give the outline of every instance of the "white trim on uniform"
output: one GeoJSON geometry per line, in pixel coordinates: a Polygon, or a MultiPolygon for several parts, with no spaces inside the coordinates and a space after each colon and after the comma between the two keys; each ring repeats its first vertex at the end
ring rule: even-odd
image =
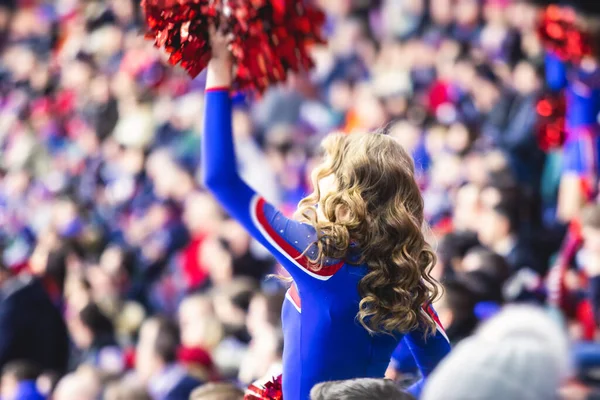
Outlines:
{"type": "Polygon", "coordinates": [[[446,333],[442,327],[436,322],[436,327],[437,331],[441,333],[448,343],[450,343],[450,341],[446,333]]]}
{"type": "Polygon", "coordinates": [[[325,281],[330,279],[333,275],[326,276],[322,276],[314,273],[308,270],[300,264],[289,254],[280,247],[275,241],[266,231],[259,221],[256,213],[258,203],[261,198],[257,193],[252,199],[250,203],[250,214],[252,221],[261,234],[269,243],[272,246],[288,259],[287,260],[294,264],[298,268],[310,276],[319,280],[325,281]]]}
{"type": "Polygon", "coordinates": [[[294,300],[291,296],[289,289],[286,292],[285,297],[287,300],[291,302],[291,303],[298,312],[301,313],[301,308],[296,304],[294,300]]]}
{"type": "Polygon", "coordinates": [[[440,325],[435,317],[429,314],[426,310],[422,308],[421,311],[431,319],[433,320],[436,326],[436,332],[440,332],[449,344],[450,342],[450,341],[445,331],[441,325],[440,325]]]}

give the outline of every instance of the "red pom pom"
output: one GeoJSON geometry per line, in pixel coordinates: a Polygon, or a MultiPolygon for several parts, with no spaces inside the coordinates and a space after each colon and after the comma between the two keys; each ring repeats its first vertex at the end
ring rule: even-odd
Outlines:
{"type": "Polygon", "coordinates": [[[270,381],[266,382],[262,387],[255,385],[251,385],[248,389],[244,398],[244,400],[283,400],[282,385],[282,377],[280,374],[278,377],[274,378],[270,381]]]}
{"type": "Polygon", "coordinates": [[[579,29],[576,22],[577,17],[574,11],[570,8],[550,5],[543,13],[538,29],[538,34],[542,42],[547,49],[559,56],[562,60],[574,63],[579,63],[584,56],[592,55],[591,36],[579,29]]]}
{"type": "Polygon", "coordinates": [[[307,48],[313,43],[325,43],[320,33],[325,20],[324,14],[316,8],[304,4],[304,0],[229,0],[225,6],[218,0],[141,0],[149,29],[147,36],[155,41],[156,47],[163,47],[170,55],[169,62],[174,65],[180,63],[192,77],[196,76],[206,67],[211,56],[209,32],[208,28],[212,22],[216,25],[222,23],[226,34],[232,34],[233,38],[231,46],[236,69],[235,86],[242,90],[254,90],[261,93],[270,85],[285,80],[289,71],[297,72],[309,69],[314,65],[307,48]]]}
{"type": "Polygon", "coordinates": [[[545,94],[538,102],[536,108],[538,116],[537,137],[540,148],[545,151],[551,151],[560,147],[564,143],[566,135],[565,130],[565,124],[566,102],[564,93],[558,94],[545,94]]]}
{"type": "Polygon", "coordinates": [[[180,63],[191,77],[195,77],[206,67],[211,56],[210,50],[208,29],[211,16],[215,14],[213,4],[208,0],[142,0],[141,5],[144,11],[149,31],[145,37],[154,39],[156,47],[164,47],[169,56],[169,63],[173,65],[180,63]]]}
{"type": "Polygon", "coordinates": [[[229,4],[233,20],[231,25],[234,39],[232,43],[232,52],[237,64],[237,83],[240,89],[253,89],[261,93],[271,84],[285,80],[289,71],[297,72],[310,69],[313,65],[308,49],[311,43],[325,43],[320,33],[326,16],[316,8],[305,5],[303,0],[231,0],[229,4]]]}

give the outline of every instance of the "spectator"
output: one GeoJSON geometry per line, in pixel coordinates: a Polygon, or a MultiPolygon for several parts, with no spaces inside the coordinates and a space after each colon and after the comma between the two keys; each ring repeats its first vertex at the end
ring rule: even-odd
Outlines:
{"type": "Polygon", "coordinates": [[[192,400],[243,400],[244,396],[244,392],[231,384],[223,383],[209,383],[193,391],[189,399],[192,400]]]}
{"type": "Polygon", "coordinates": [[[253,296],[249,305],[246,323],[251,338],[246,355],[242,361],[238,377],[240,381],[249,384],[259,379],[270,376],[278,376],[281,372],[281,363],[283,348],[283,335],[281,329],[281,314],[285,293],[279,291],[272,294],[264,293],[258,293],[253,296]]]}
{"type": "Polygon", "coordinates": [[[46,370],[53,370],[61,373],[67,370],[69,349],[67,329],[59,311],[53,303],[41,280],[29,275],[25,275],[10,277],[11,273],[0,263],[0,290],[3,298],[0,304],[0,366],[4,367],[9,361],[22,360],[34,363],[46,370]]]}
{"type": "Polygon", "coordinates": [[[513,80],[517,95],[511,106],[508,116],[510,122],[502,133],[499,139],[500,148],[507,152],[510,163],[518,182],[535,191],[539,190],[542,169],[544,161],[544,154],[538,146],[533,133],[536,122],[535,106],[541,83],[539,75],[534,66],[526,61],[522,61],[515,67],[513,80]]]}
{"type": "Polygon", "coordinates": [[[453,215],[453,221],[454,229],[459,232],[473,232],[477,230],[478,222],[480,216],[481,202],[481,188],[476,184],[466,184],[456,191],[456,203],[453,215]]]}
{"type": "Polygon", "coordinates": [[[212,351],[222,339],[223,335],[223,328],[214,311],[212,300],[209,296],[194,294],[184,298],[179,307],[179,324],[181,331],[181,341],[183,346],[188,347],[201,347],[212,351]]]}
{"type": "Polygon", "coordinates": [[[507,279],[510,273],[508,264],[503,257],[494,252],[482,247],[476,247],[468,251],[462,262],[461,269],[465,272],[482,271],[500,285],[507,279]]]}
{"type": "Polygon", "coordinates": [[[216,315],[223,327],[225,336],[223,340],[215,350],[215,361],[225,376],[237,377],[238,372],[251,338],[246,327],[247,313],[253,296],[256,290],[256,286],[253,281],[245,279],[238,279],[223,287],[219,290],[214,291],[213,303],[216,315]]]}
{"type": "Polygon", "coordinates": [[[478,302],[492,302],[500,305],[504,303],[504,286],[510,275],[508,264],[502,256],[482,247],[478,247],[469,251],[463,260],[461,267],[463,272],[459,275],[457,279],[465,284],[476,297],[478,302]]]}
{"type": "Polygon", "coordinates": [[[182,266],[187,288],[190,289],[200,287],[205,284],[208,277],[208,266],[203,264],[202,251],[207,241],[206,237],[218,232],[220,224],[222,220],[221,211],[216,204],[215,201],[206,194],[195,193],[187,198],[183,215],[184,221],[192,236],[191,241],[183,251],[184,262],[182,266]]]}
{"type": "Polygon", "coordinates": [[[595,320],[596,326],[600,326],[600,207],[597,205],[591,205],[583,209],[581,220],[583,226],[582,231],[582,236],[584,243],[580,253],[581,266],[589,283],[589,296],[595,320]]]}
{"type": "Polygon", "coordinates": [[[101,392],[101,384],[100,379],[97,373],[94,369],[86,368],[79,368],[78,370],[63,377],[57,385],[53,395],[53,399],[58,400],[69,400],[73,399],[88,400],[93,400],[97,399],[101,392]]]}
{"type": "Polygon", "coordinates": [[[250,343],[244,359],[241,364],[238,379],[242,382],[249,384],[257,380],[280,375],[282,371],[283,343],[283,335],[280,329],[276,327],[265,325],[260,332],[254,335],[250,343]]]}
{"type": "Polygon", "coordinates": [[[207,296],[197,294],[186,297],[179,306],[179,325],[181,329],[181,340],[182,346],[179,357],[182,362],[186,367],[191,375],[203,381],[210,381],[218,377],[217,369],[213,361],[211,353],[218,345],[223,338],[223,328],[220,322],[215,316],[211,299],[207,296]]]}
{"type": "Polygon", "coordinates": [[[502,202],[494,206],[483,211],[478,231],[478,237],[479,241],[490,249],[506,259],[512,273],[522,269],[527,268],[539,273],[543,274],[543,268],[538,264],[531,248],[518,234],[518,211],[515,204],[506,202],[502,202]]]}
{"type": "Polygon", "coordinates": [[[140,331],[140,338],[136,350],[136,367],[137,377],[146,384],[151,395],[154,400],[175,400],[188,398],[190,394],[201,382],[189,376],[185,368],[177,362],[177,353],[180,343],[179,329],[176,324],[163,317],[154,317],[144,322],[140,331]]]}
{"type": "Polygon", "coordinates": [[[439,245],[438,252],[438,268],[442,270],[440,272],[444,278],[452,278],[456,272],[460,271],[463,260],[469,250],[479,245],[479,241],[475,232],[465,231],[460,232],[451,232],[444,236],[439,245]]]}
{"type": "Polygon", "coordinates": [[[214,363],[210,352],[200,347],[194,348],[181,348],[178,354],[178,359],[180,362],[186,369],[190,377],[194,378],[202,382],[215,381],[219,379],[220,377],[214,363]]]}
{"type": "Polygon", "coordinates": [[[260,292],[254,295],[249,305],[246,324],[248,328],[250,335],[255,335],[259,333],[261,329],[267,326],[280,327],[281,321],[280,315],[282,310],[283,302],[286,294],[280,290],[274,293],[266,293],[260,292]]]}
{"type": "Polygon", "coordinates": [[[103,400],[152,400],[152,399],[145,389],[128,384],[119,382],[108,386],[104,394],[103,400]]]}
{"type": "Polygon", "coordinates": [[[32,364],[26,361],[13,361],[5,366],[2,373],[1,390],[1,398],[4,400],[44,400],[46,397],[41,394],[36,385],[36,381],[39,375],[39,370],[32,364]]]}
{"type": "Polygon", "coordinates": [[[569,375],[568,347],[566,336],[550,317],[541,310],[525,306],[520,306],[507,309],[484,325],[473,337],[463,341],[432,375],[423,392],[423,400],[452,399],[462,400],[473,399],[545,399],[557,398],[560,386],[569,375]]]}
{"type": "Polygon", "coordinates": [[[475,308],[477,300],[476,295],[464,284],[459,281],[454,282],[448,282],[444,285],[445,291],[441,299],[436,305],[436,309],[439,315],[440,321],[445,328],[447,336],[453,345],[470,336],[474,331],[478,323],[478,320],[475,314],[475,308]]]}
{"type": "Polygon", "coordinates": [[[90,303],[81,310],[76,317],[70,319],[69,324],[69,329],[72,337],[75,343],[82,352],[83,363],[92,365],[106,372],[113,373],[120,373],[123,369],[123,358],[121,350],[116,341],[114,330],[112,322],[99,308],[96,304],[90,303]]]}
{"type": "Polygon", "coordinates": [[[379,399],[402,400],[411,400],[413,397],[399,389],[392,381],[387,380],[363,378],[345,381],[338,381],[321,383],[312,388],[310,396],[311,400],[331,400],[335,399],[358,400],[372,400],[379,399]]]}
{"type": "MultiPolygon", "coordinates": [[[[157,315],[178,315],[181,345],[175,369],[202,381],[223,378],[250,380],[277,369],[281,350],[279,318],[284,281],[264,278],[281,272],[270,255],[218,206],[199,184],[200,151],[203,143],[204,74],[191,81],[180,68],[168,66],[161,52],[139,34],[145,29],[138,1],[0,0],[0,307],[0,365],[11,371],[14,361],[34,362],[44,373],[39,380],[41,392],[49,398],[55,383],[71,368],[79,371],[60,380],[56,399],[98,399],[100,381],[90,364],[128,388],[115,396],[138,396],[129,390],[136,344],[150,335],[140,335],[140,326],[157,315]],[[79,351],[69,351],[68,333],[79,351]]],[[[328,16],[324,31],[329,43],[313,47],[316,68],[309,74],[292,74],[286,83],[269,89],[261,99],[241,94],[234,99],[233,128],[240,173],[288,216],[311,188],[310,174],[322,158],[317,144],[327,132],[383,129],[400,142],[415,159],[417,180],[423,194],[427,222],[432,228],[428,240],[437,245],[438,261],[433,274],[447,286],[438,311],[452,341],[462,341],[477,324],[511,302],[550,302],[567,322],[581,371],[581,391],[589,393],[597,361],[600,282],[596,259],[599,224],[593,214],[575,212],[596,199],[594,163],[588,163],[585,142],[597,136],[598,61],[587,57],[582,67],[544,58],[544,49],[537,35],[538,10],[532,1],[508,0],[317,0],[328,16]],[[536,105],[543,90],[540,69],[545,66],[550,89],[569,90],[569,143],[544,155],[537,142],[536,105]],[[563,247],[564,224],[571,224],[563,247]]],[[[389,368],[402,383],[418,378],[412,353],[402,345],[389,368]]],[[[595,9],[597,1],[572,1],[567,3],[595,9]]],[[[596,26],[592,12],[586,14],[586,25],[596,26]]],[[[8,375],[7,391],[16,382],[8,375]]]]}

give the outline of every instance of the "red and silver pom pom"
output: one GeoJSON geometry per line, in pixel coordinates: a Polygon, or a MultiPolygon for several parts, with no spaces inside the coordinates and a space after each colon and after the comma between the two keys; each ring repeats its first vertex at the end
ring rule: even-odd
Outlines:
{"type": "Polygon", "coordinates": [[[546,49],[554,53],[563,60],[577,64],[584,57],[592,54],[591,36],[581,30],[577,25],[577,16],[574,10],[570,8],[551,5],[544,10],[538,30],[538,34],[546,49]]]}
{"type": "Polygon", "coordinates": [[[536,108],[538,116],[537,137],[540,148],[546,152],[554,150],[561,147],[565,140],[566,134],[566,122],[565,118],[566,108],[566,100],[563,92],[558,94],[545,94],[538,102],[536,108]]]}
{"type": "Polygon", "coordinates": [[[233,34],[232,53],[236,61],[237,69],[236,81],[241,89],[254,89],[261,93],[271,84],[285,80],[289,71],[297,72],[305,71],[313,67],[313,62],[309,54],[309,46],[314,43],[324,43],[321,32],[325,19],[324,14],[316,8],[305,5],[305,0],[230,0],[228,4],[231,10],[230,28],[233,34]]]}
{"type": "Polygon", "coordinates": [[[244,400],[283,400],[282,385],[282,377],[280,374],[278,377],[274,377],[272,380],[262,383],[258,382],[251,385],[246,391],[244,398],[244,400]]]}
{"type": "Polygon", "coordinates": [[[157,47],[163,47],[170,56],[169,62],[174,65],[180,63],[191,77],[197,76],[207,65],[211,57],[209,26],[214,23],[234,38],[231,43],[232,54],[236,67],[235,86],[241,90],[252,90],[261,93],[270,85],[285,80],[289,72],[306,71],[314,65],[309,53],[309,46],[314,43],[324,43],[321,31],[326,18],[321,11],[301,0],[141,0],[149,31],[146,36],[154,40],[157,47]]]}
{"type": "Polygon", "coordinates": [[[209,0],[142,0],[141,5],[145,15],[147,25],[149,30],[145,37],[154,40],[156,46],[163,48],[170,55],[169,63],[173,65],[181,64],[191,77],[197,76],[207,65],[211,57],[210,47],[209,26],[216,15],[216,9],[214,3],[209,0]]]}

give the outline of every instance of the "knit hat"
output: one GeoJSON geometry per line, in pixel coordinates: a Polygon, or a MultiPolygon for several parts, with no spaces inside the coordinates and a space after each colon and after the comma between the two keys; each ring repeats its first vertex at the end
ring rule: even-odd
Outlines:
{"type": "Polygon", "coordinates": [[[569,371],[568,346],[566,337],[559,327],[540,309],[528,306],[514,306],[506,309],[488,322],[472,337],[461,342],[453,351],[438,367],[430,377],[423,392],[422,400],[550,400],[557,399],[558,388],[568,375],[569,371]]]}

